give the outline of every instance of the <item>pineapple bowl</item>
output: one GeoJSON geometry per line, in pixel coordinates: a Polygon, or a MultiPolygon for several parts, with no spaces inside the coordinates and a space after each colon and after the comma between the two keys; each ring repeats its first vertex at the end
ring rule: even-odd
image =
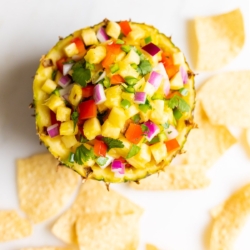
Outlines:
{"type": "Polygon", "coordinates": [[[34,103],[37,132],[41,141],[61,164],[66,166],[77,172],[83,177],[111,183],[116,182],[138,181],[167,167],[175,155],[180,152],[193,125],[192,112],[195,100],[194,75],[188,65],[182,52],[172,43],[171,38],[162,34],[155,28],[149,25],[125,21],[116,22],[105,20],[97,25],[79,30],[61,40],[42,58],[33,83],[34,103]]]}

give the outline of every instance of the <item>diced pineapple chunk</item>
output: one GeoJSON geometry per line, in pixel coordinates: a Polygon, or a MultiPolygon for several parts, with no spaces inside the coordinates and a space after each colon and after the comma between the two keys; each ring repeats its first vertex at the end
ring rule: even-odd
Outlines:
{"type": "Polygon", "coordinates": [[[128,39],[133,41],[143,39],[145,37],[146,33],[141,27],[134,25],[132,25],[132,30],[128,35],[127,37],[128,39]]]}
{"type": "Polygon", "coordinates": [[[134,89],[137,91],[141,90],[143,88],[141,87],[145,85],[145,78],[144,77],[142,78],[134,85],[134,89]]]}
{"type": "Polygon", "coordinates": [[[77,144],[78,142],[75,137],[74,135],[64,135],[66,136],[62,136],[61,139],[64,144],[66,148],[70,148],[77,144]]]}
{"type": "Polygon", "coordinates": [[[51,125],[50,110],[47,106],[40,104],[36,104],[36,109],[37,113],[36,117],[37,125],[39,129],[39,132],[43,130],[43,127],[47,127],[51,125]]]}
{"type": "Polygon", "coordinates": [[[122,60],[126,55],[127,54],[123,51],[119,53],[116,57],[115,62],[118,62],[122,60]]]}
{"type": "Polygon", "coordinates": [[[153,156],[157,164],[161,162],[163,159],[167,157],[167,150],[165,144],[163,142],[159,142],[155,144],[150,146],[150,149],[153,156]]]}
{"type": "Polygon", "coordinates": [[[141,119],[142,122],[145,122],[149,120],[151,112],[151,110],[149,110],[145,113],[142,111],[139,112],[141,119]]]}
{"type": "Polygon", "coordinates": [[[139,168],[144,169],[146,167],[144,162],[142,162],[140,158],[138,156],[139,152],[138,154],[128,159],[127,158],[127,162],[136,168],[139,168]]]}
{"type": "Polygon", "coordinates": [[[115,149],[117,154],[120,154],[118,155],[124,158],[126,158],[127,155],[132,145],[124,136],[120,135],[119,140],[122,141],[122,142],[124,146],[123,148],[117,148],[115,149]]]}
{"type": "Polygon", "coordinates": [[[89,50],[88,51],[84,58],[85,58],[85,60],[92,64],[98,64],[105,58],[106,54],[106,48],[103,46],[98,46],[95,48],[93,48],[89,50]]]}
{"type": "Polygon", "coordinates": [[[66,54],[68,57],[72,57],[74,55],[78,54],[79,52],[77,48],[75,43],[72,43],[70,44],[64,48],[64,50],[66,54]]]}
{"type": "Polygon", "coordinates": [[[151,152],[149,146],[146,144],[142,143],[141,146],[141,148],[137,156],[139,160],[140,160],[144,163],[150,162],[151,160],[151,152]]]}
{"type": "Polygon", "coordinates": [[[131,65],[126,63],[122,61],[120,61],[119,63],[118,61],[119,71],[117,73],[121,75],[124,78],[128,76],[135,77],[136,79],[139,75],[139,74],[131,65]]]}
{"type": "Polygon", "coordinates": [[[51,95],[49,99],[45,102],[45,105],[49,107],[55,114],[56,112],[58,107],[65,107],[65,105],[64,100],[60,97],[56,95],[52,94],[54,95],[51,95]]]}
{"type": "Polygon", "coordinates": [[[173,60],[173,64],[176,65],[183,65],[185,64],[185,60],[184,56],[182,52],[177,52],[178,53],[174,53],[172,56],[173,60]]]}
{"type": "Polygon", "coordinates": [[[106,33],[111,37],[115,39],[117,39],[119,37],[121,30],[121,29],[118,23],[111,21],[109,21],[107,26],[106,29],[106,33]]]}
{"type": "Polygon", "coordinates": [[[133,93],[123,92],[122,91],[121,98],[123,99],[131,101],[134,101],[134,94],[133,93]]]}
{"type": "Polygon", "coordinates": [[[82,37],[84,42],[86,46],[98,44],[98,42],[95,32],[92,28],[90,28],[82,30],[82,37]]]}
{"type": "Polygon", "coordinates": [[[150,120],[151,120],[156,123],[162,123],[162,121],[164,110],[164,101],[162,100],[155,100],[151,102],[152,107],[152,111],[150,115],[150,120]]]}
{"type": "Polygon", "coordinates": [[[81,100],[82,98],[82,90],[81,86],[80,86],[76,84],[75,83],[70,92],[69,98],[68,98],[70,103],[74,106],[77,106],[81,100]]]}
{"type": "Polygon", "coordinates": [[[107,98],[105,102],[104,103],[105,106],[111,109],[112,108],[116,106],[117,107],[121,106],[120,105],[121,99],[121,93],[122,91],[120,86],[118,85],[113,87],[112,87],[105,90],[106,98],[107,98]]]}
{"type": "Polygon", "coordinates": [[[174,90],[178,90],[184,87],[183,82],[183,80],[180,72],[179,72],[173,76],[170,80],[170,89],[174,90]]]}
{"type": "Polygon", "coordinates": [[[122,108],[114,107],[111,111],[109,115],[108,120],[112,125],[121,129],[123,129],[124,126],[127,119],[127,117],[123,109],[122,108]]]}
{"type": "Polygon", "coordinates": [[[155,100],[151,101],[152,108],[158,111],[159,112],[163,112],[164,110],[164,100],[155,100]]]}
{"type": "Polygon", "coordinates": [[[126,113],[127,118],[130,118],[135,115],[139,113],[140,110],[139,109],[135,104],[132,104],[129,108],[125,110],[125,115],[126,113]]]}
{"type": "Polygon", "coordinates": [[[101,113],[107,110],[107,105],[106,107],[104,103],[100,103],[102,104],[98,104],[97,107],[99,112],[101,113]]]}
{"type": "Polygon", "coordinates": [[[99,120],[95,117],[90,119],[89,119],[85,121],[83,129],[84,133],[84,134],[88,140],[91,140],[95,138],[96,136],[101,134],[101,126],[99,120]]]}
{"type": "Polygon", "coordinates": [[[102,126],[102,136],[114,138],[112,139],[118,139],[118,138],[120,134],[120,128],[113,126],[107,119],[102,126]]]}
{"type": "Polygon", "coordinates": [[[129,53],[127,54],[123,60],[123,62],[128,63],[126,64],[130,64],[135,63],[137,66],[140,62],[140,58],[138,54],[136,53],[134,49],[131,49],[129,53]]]}
{"type": "Polygon", "coordinates": [[[50,94],[56,89],[57,85],[58,84],[54,83],[56,82],[50,79],[47,79],[41,88],[42,90],[49,94],[50,94]]]}
{"type": "Polygon", "coordinates": [[[78,132],[78,126],[75,126],[74,122],[71,120],[69,121],[68,121],[61,123],[60,128],[60,135],[76,135],[78,132]]]}
{"type": "Polygon", "coordinates": [[[151,97],[156,91],[156,88],[151,84],[148,82],[146,82],[142,90],[143,92],[147,92],[145,93],[151,97]]]}
{"type": "Polygon", "coordinates": [[[41,136],[40,138],[49,149],[49,150],[55,157],[59,157],[61,161],[62,160],[66,160],[69,155],[70,151],[69,149],[65,147],[64,143],[61,141],[61,137],[59,136],[54,137],[52,138],[49,136],[41,136]]]}
{"type": "Polygon", "coordinates": [[[56,118],[57,120],[62,122],[67,121],[71,120],[70,119],[71,111],[71,109],[67,107],[58,107],[56,114],[56,118]]]}

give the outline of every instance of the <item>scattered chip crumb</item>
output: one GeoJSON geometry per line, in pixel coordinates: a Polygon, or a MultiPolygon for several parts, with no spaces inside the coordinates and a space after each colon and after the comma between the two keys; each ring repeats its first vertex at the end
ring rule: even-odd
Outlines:
{"type": "Polygon", "coordinates": [[[139,217],[143,211],[140,207],[118,193],[111,189],[108,192],[104,183],[92,180],[87,180],[82,186],[78,195],[74,203],[69,210],[66,211],[56,222],[52,227],[52,231],[56,236],[62,240],[67,243],[75,243],[77,242],[75,230],[74,226],[78,217],[85,214],[110,212],[120,214],[124,214],[135,213],[139,217]]]}
{"type": "Polygon", "coordinates": [[[244,44],[245,38],[244,25],[244,21],[240,9],[236,9],[232,11],[224,14],[215,16],[205,17],[199,17],[195,19],[194,24],[195,33],[197,41],[198,46],[197,51],[197,56],[196,69],[203,71],[210,71],[218,69],[224,66],[234,59],[238,55],[242,48],[244,44]]]}
{"type": "Polygon", "coordinates": [[[138,246],[139,240],[139,225],[138,221],[139,217],[135,214],[126,214],[120,215],[113,213],[101,213],[84,215],[78,218],[76,225],[76,229],[80,250],[91,250],[95,249],[102,250],[136,250],[138,246]]]}
{"type": "Polygon", "coordinates": [[[32,233],[32,227],[30,223],[27,219],[22,218],[18,215],[16,211],[12,210],[8,211],[0,211],[0,242],[4,242],[19,239],[30,236],[32,233]]]}
{"type": "Polygon", "coordinates": [[[221,205],[216,208],[212,213],[213,217],[211,229],[210,250],[221,250],[232,249],[234,242],[245,222],[247,218],[250,214],[250,183],[236,192],[226,201],[221,205]]]}
{"type": "Polygon", "coordinates": [[[58,162],[50,153],[35,155],[29,158],[21,159],[17,160],[17,174],[18,192],[21,209],[31,218],[34,223],[38,223],[50,218],[58,213],[66,203],[79,183],[79,176],[73,171],[65,167],[57,167],[58,162]]]}

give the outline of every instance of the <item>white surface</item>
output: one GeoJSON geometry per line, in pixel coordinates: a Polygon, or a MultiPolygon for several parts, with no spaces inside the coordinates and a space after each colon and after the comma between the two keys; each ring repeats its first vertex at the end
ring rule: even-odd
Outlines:
{"type": "MultiPolygon", "coordinates": [[[[45,151],[44,146],[39,146],[38,139],[35,133],[34,118],[31,117],[32,111],[27,108],[32,99],[32,81],[31,77],[35,72],[41,55],[46,53],[57,41],[59,36],[66,36],[70,33],[80,28],[98,23],[106,17],[112,20],[126,19],[130,18],[134,21],[150,23],[167,35],[172,35],[174,43],[182,49],[192,64],[187,38],[190,37],[188,21],[196,16],[210,15],[221,13],[240,7],[244,15],[247,38],[244,48],[238,57],[221,71],[233,69],[249,69],[250,42],[249,37],[249,0],[153,0],[76,0],[72,1],[60,0],[45,0],[41,1],[27,0],[0,0],[0,141],[0,209],[18,209],[18,204],[16,184],[15,160],[20,157],[25,157],[35,153],[45,151]]],[[[204,235],[210,219],[209,210],[227,198],[233,191],[246,183],[250,182],[250,160],[241,142],[231,148],[216,164],[209,172],[212,180],[211,186],[204,190],[192,191],[160,192],[145,192],[135,191],[121,185],[114,187],[146,209],[141,222],[141,240],[140,249],[144,249],[145,242],[155,243],[161,250],[199,250],[204,249],[204,235]]],[[[63,246],[62,242],[52,235],[48,229],[57,217],[35,226],[33,235],[29,238],[13,242],[0,244],[0,250],[17,250],[22,247],[52,245],[63,246]]],[[[237,241],[237,249],[250,249],[250,219],[237,241]]],[[[216,72],[201,74],[197,77],[197,86],[204,80],[216,72]]]]}

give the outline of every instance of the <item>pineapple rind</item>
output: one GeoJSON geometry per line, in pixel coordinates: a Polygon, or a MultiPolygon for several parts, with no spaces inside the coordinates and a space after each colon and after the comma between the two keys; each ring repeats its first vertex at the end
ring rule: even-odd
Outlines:
{"type": "MultiPolygon", "coordinates": [[[[113,172],[111,172],[110,168],[102,169],[96,165],[92,166],[92,171],[89,171],[89,167],[81,166],[75,163],[69,162],[66,156],[69,150],[65,148],[63,144],[61,146],[65,156],[60,158],[49,146],[47,138],[43,133],[44,126],[48,126],[50,123],[50,118],[45,119],[41,119],[41,114],[39,114],[39,108],[49,96],[48,94],[41,90],[41,87],[44,83],[51,75],[55,66],[44,68],[41,63],[36,73],[33,85],[34,102],[36,113],[36,128],[41,140],[52,154],[63,164],[71,168],[85,178],[87,177],[93,179],[106,182],[106,183],[117,182],[117,183],[131,181],[137,181],[157,172],[168,166],[173,158],[180,152],[185,143],[187,137],[190,131],[193,127],[193,118],[192,114],[195,104],[194,75],[192,74],[185,86],[189,91],[189,95],[183,99],[188,102],[191,108],[186,117],[182,117],[178,122],[178,128],[179,134],[177,138],[180,145],[180,148],[168,154],[166,159],[157,165],[153,160],[144,168],[134,168],[126,169],[125,175],[121,178],[115,177],[113,172]]],[[[172,43],[171,38],[166,36],[153,27],[145,24],[135,23],[131,23],[132,27],[137,27],[145,31],[145,36],[151,34],[153,41],[157,41],[159,46],[164,50],[174,53],[180,52],[179,48],[172,43]]],[[[65,56],[64,47],[69,44],[72,39],[76,37],[80,37],[83,30],[90,28],[88,26],[87,28],[79,30],[58,42],[48,53],[45,57],[51,59],[54,65],[56,65],[56,61],[65,56]]],[[[92,27],[96,32],[103,24],[103,22],[92,27]]],[[[187,70],[191,71],[187,62],[184,62],[187,70]]],[[[49,117],[49,111],[44,111],[45,117],[47,112],[49,117]]],[[[140,41],[138,37],[138,45],[140,45],[140,41]]],[[[129,37],[126,42],[129,44],[129,37]]],[[[155,62],[151,61],[152,65],[155,62]]]]}

